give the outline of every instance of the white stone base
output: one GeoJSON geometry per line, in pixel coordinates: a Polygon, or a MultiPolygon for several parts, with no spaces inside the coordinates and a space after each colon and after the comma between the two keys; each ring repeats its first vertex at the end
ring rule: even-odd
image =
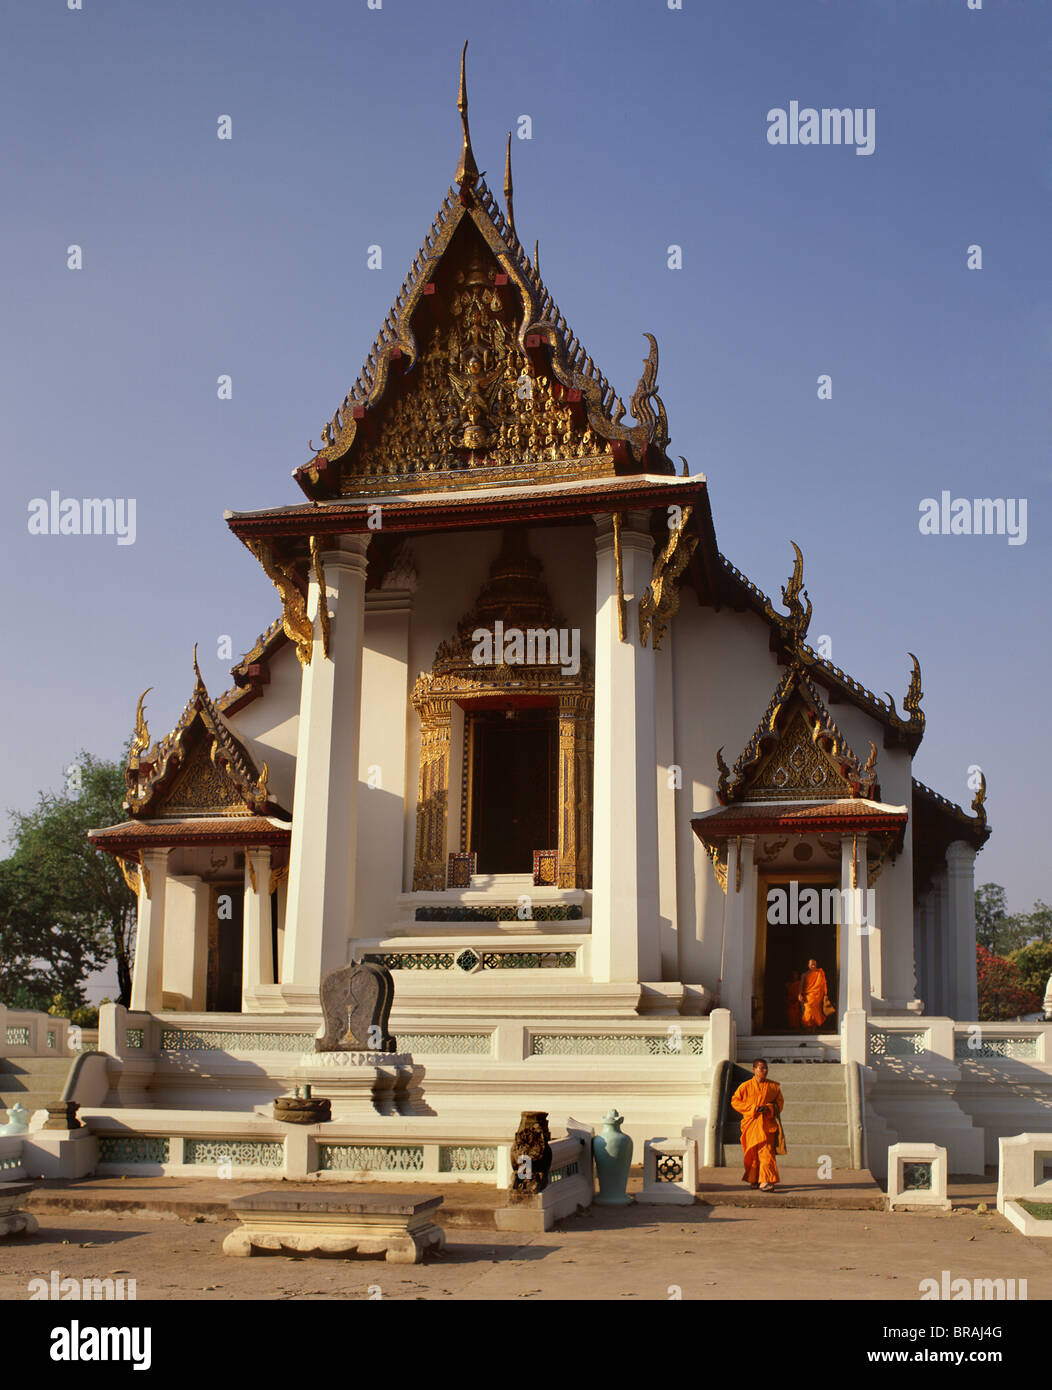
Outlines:
{"type": "Polygon", "coordinates": [[[444,1232],[430,1220],[441,1203],[441,1197],[409,1202],[387,1194],[365,1194],[351,1198],[315,1199],[312,1193],[301,1197],[280,1193],[262,1194],[231,1205],[243,1224],[224,1239],[223,1253],[243,1258],[264,1252],[287,1252],[300,1254],[373,1256],[383,1254],[388,1263],[420,1263],[429,1250],[439,1251],[445,1244],[444,1232]],[[274,1206],[266,1206],[268,1196],[274,1198],[274,1206]]]}
{"type": "Polygon", "coordinates": [[[644,1187],[636,1197],[636,1203],[644,1205],[694,1205],[697,1186],[697,1146],[695,1140],[687,1136],[671,1139],[657,1138],[644,1142],[644,1187]],[[658,1165],[664,1154],[678,1160],[682,1167],[682,1175],[673,1181],[660,1178],[658,1165]]]}
{"type": "Polygon", "coordinates": [[[1052,1239],[1052,1220],[1036,1218],[1022,1208],[1017,1201],[1008,1200],[1004,1203],[1003,1214],[1023,1235],[1032,1237],[1052,1239]]]}
{"type": "Polygon", "coordinates": [[[887,1200],[889,1209],[923,1207],[950,1210],[951,1206],[947,1193],[947,1149],[934,1144],[896,1143],[887,1149],[887,1200]],[[930,1163],[932,1184],[930,1190],[904,1190],[903,1185],[904,1164],[912,1162],[930,1163]]]}

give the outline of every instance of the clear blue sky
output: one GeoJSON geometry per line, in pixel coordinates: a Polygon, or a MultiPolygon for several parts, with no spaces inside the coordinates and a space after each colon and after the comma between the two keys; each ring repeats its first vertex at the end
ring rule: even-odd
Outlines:
{"type": "Polygon", "coordinates": [[[500,186],[505,132],[529,114],[533,140],[514,141],[517,223],[524,242],[540,237],[543,274],[575,331],[626,400],[638,379],[646,329],[657,334],[673,450],[707,475],[721,549],[763,589],[775,594],[791,568],[790,537],[803,546],[815,636],[829,634],[834,660],[876,692],[905,693],[911,649],[922,659],[928,727],[915,774],[965,805],[969,764],[986,770],[994,835],[977,864],[977,880],[1005,883],[1013,911],[1049,897],[1046,717],[1049,681],[1047,135],[1040,81],[1050,17],[1047,3],[961,0],[688,0],[675,12],[662,0],[411,0],[181,1],[85,0],[79,13],[58,0],[0,7],[3,369],[0,378],[4,542],[0,554],[10,638],[0,679],[3,761],[0,806],[27,808],[81,748],[114,757],[130,731],[137,694],[149,684],[152,732],[170,729],[190,692],[193,642],[213,692],[229,684],[216,642],[229,633],[239,655],[278,611],[271,586],[222,521],[222,512],[300,501],[289,475],[351,384],[449,182],[458,156],[457,61],[467,36],[472,130],[478,162],[500,186]],[[28,501],[51,493],[137,499],[137,540],[29,535],[28,501]],[[921,536],[918,503],[941,493],[1028,499],[1027,544],[995,536],[921,536]],[[876,151],[768,144],[767,110],[790,105],[875,108],[876,151]],[[966,269],[966,247],[982,245],[983,270],[966,269]],[[383,247],[383,271],[366,269],[368,245],[383,247]],[[83,247],[83,270],[66,269],[68,245],[83,247]],[[216,399],[220,373],[233,377],[233,400],[216,399]],[[833,399],[817,399],[819,374],[832,375],[833,399]],[[233,139],[217,140],[218,116],[232,116],[233,139]],[[682,246],[683,269],[667,269],[668,245],[682,246]]]}

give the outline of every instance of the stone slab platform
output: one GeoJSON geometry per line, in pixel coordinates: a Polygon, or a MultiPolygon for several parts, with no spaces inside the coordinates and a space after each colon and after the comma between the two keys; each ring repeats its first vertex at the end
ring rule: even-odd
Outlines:
{"type": "Polygon", "coordinates": [[[442,1250],[446,1236],[432,1219],[444,1200],[440,1194],[419,1197],[363,1190],[342,1193],[277,1190],[259,1192],[233,1200],[229,1207],[242,1224],[223,1240],[224,1254],[245,1257],[264,1252],[324,1255],[384,1255],[388,1263],[420,1263],[428,1252],[442,1250]]]}
{"type": "Polygon", "coordinates": [[[0,1183],[0,1238],[12,1235],[33,1235],[38,1229],[38,1224],[35,1218],[24,1209],[33,1190],[33,1184],[28,1182],[0,1183]]]}

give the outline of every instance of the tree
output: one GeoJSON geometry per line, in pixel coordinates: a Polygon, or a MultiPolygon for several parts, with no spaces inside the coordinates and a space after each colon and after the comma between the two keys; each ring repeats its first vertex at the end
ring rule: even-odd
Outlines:
{"type": "Polygon", "coordinates": [[[1026,914],[1008,914],[1005,889],[1000,885],[987,882],[975,891],[976,941],[994,954],[1003,955],[1026,944],[1030,934],[1029,919],[1026,914]]]}
{"type": "Polygon", "coordinates": [[[1013,962],[991,952],[980,944],[976,949],[979,1014],[980,1021],[997,1021],[1001,1019],[1015,1018],[1040,1009],[1040,997],[1026,989],[1020,970],[1013,962]]]}
{"type": "Polygon", "coordinates": [[[1025,989],[1043,1001],[1049,978],[1052,974],[1052,939],[1035,941],[1013,952],[1009,958],[1018,970],[1025,989]]]}
{"type": "Polygon", "coordinates": [[[121,1004],[129,1003],[136,900],[113,858],[95,849],[87,839],[87,831],[123,820],[124,779],[122,766],[82,752],[62,794],[42,792],[32,813],[12,813],[12,855],[0,864],[0,999],[47,1010],[57,994],[70,1010],[84,1003],[83,982],[87,975],[112,960],[116,961],[121,1004]]]}

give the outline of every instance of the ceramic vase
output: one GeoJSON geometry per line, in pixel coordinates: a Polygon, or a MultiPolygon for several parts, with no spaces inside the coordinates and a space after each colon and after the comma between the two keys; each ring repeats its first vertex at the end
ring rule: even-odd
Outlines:
{"type": "Polygon", "coordinates": [[[601,1132],[593,1138],[592,1145],[599,1182],[599,1195],[595,1200],[597,1205],[620,1206],[631,1204],[633,1199],[627,1195],[626,1191],[633,1151],[633,1141],[629,1135],[622,1133],[621,1128],[624,1118],[613,1108],[603,1118],[601,1132]]]}

